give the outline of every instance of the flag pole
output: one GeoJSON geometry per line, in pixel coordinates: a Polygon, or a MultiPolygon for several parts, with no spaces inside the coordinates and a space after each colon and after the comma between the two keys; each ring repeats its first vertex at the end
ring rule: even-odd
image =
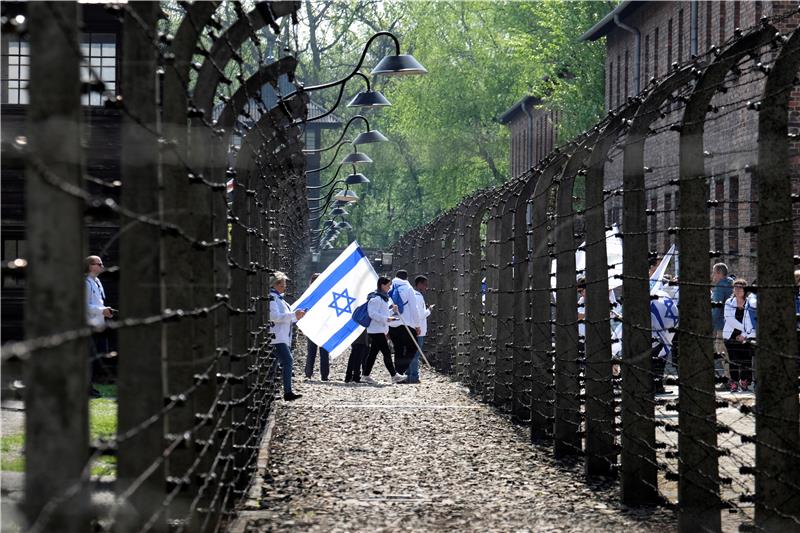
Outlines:
{"type": "Polygon", "coordinates": [[[425,363],[427,364],[428,368],[432,368],[432,366],[427,359],[424,353],[418,344],[416,340],[416,336],[412,333],[410,328],[405,322],[398,311],[397,315],[403,325],[406,329],[411,338],[425,363]]]}

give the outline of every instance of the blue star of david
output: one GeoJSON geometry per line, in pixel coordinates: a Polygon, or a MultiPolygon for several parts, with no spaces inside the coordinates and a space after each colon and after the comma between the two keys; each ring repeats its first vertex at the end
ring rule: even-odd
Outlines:
{"type": "Polygon", "coordinates": [[[346,289],[340,293],[332,292],[333,297],[333,301],[328,307],[332,308],[336,311],[336,315],[338,318],[341,314],[348,313],[352,313],[351,304],[355,302],[356,298],[350,297],[348,293],[347,289],[346,289]],[[343,308],[339,306],[339,300],[340,298],[345,300],[345,304],[343,308]]]}

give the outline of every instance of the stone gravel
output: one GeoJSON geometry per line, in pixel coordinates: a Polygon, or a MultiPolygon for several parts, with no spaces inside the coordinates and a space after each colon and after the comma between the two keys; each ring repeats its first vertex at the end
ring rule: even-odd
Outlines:
{"type": "Polygon", "coordinates": [[[527,431],[470,397],[466,388],[437,373],[422,369],[420,385],[393,385],[379,360],[372,375],[383,382],[377,385],[342,383],[347,354],[332,363],[332,381],[296,382],[295,389],[305,397],[294,402],[279,402],[268,458],[249,511],[243,512],[229,531],[267,532],[274,531],[378,532],[415,531],[674,531],[676,514],[667,508],[631,509],[620,504],[617,482],[585,482],[580,463],[566,464],[552,459],[549,449],[529,444],[527,431]]]}

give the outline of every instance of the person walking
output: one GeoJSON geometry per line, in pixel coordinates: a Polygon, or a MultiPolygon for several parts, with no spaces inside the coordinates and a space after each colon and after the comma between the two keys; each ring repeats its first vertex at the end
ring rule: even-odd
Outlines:
{"type": "MultiPolygon", "coordinates": [[[[85,280],[86,288],[87,316],[87,324],[95,328],[105,326],[105,319],[113,317],[113,309],[105,305],[105,292],[99,276],[104,270],[103,260],[98,256],[87,256],[84,263],[86,276],[85,280]]],[[[89,397],[98,398],[103,395],[94,387],[95,377],[95,362],[101,353],[107,353],[107,340],[103,333],[97,332],[92,334],[89,344],[89,397]]]]}
{"type": "Polygon", "coordinates": [[[284,400],[291,401],[298,399],[303,395],[292,392],[292,371],[293,359],[290,347],[292,342],[292,325],[305,315],[305,310],[299,309],[293,313],[288,303],[284,299],[284,295],[288,278],[283,272],[275,271],[270,278],[270,289],[269,300],[270,320],[273,324],[269,330],[273,335],[271,342],[276,360],[280,362],[282,369],[282,377],[284,396],[284,400]]]}
{"type": "Polygon", "coordinates": [[[415,301],[414,290],[408,281],[408,273],[404,270],[398,270],[395,277],[392,281],[392,292],[391,297],[396,307],[399,319],[389,323],[389,336],[395,349],[395,364],[399,373],[405,374],[417,349],[413,339],[420,334],[420,322],[415,301]]]}
{"type": "Polygon", "coordinates": [[[424,344],[427,331],[427,317],[430,316],[433,303],[430,307],[426,306],[424,295],[427,291],[428,287],[428,279],[423,275],[418,275],[414,281],[414,290],[416,309],[419,320],[418,334],[416,337],[417,344],[419,348],[415,353],[408,368],[406,383],[413,384],[420,383],[419,374],[419,362],[421,355],[420,350],[424,350],[424,344]]]}
{"type": "Polygon", "coordinates": [[[732,281],[728,274],[728,268],[726,264],[722,263],[717,263],[712,268],[711,280],[714,286],[711,291],[712,311],[712,324],[714,340],[714,350],[716,354],[721,354],[720,358],[715,358],[715,363],[716,371],[720,376],[726,378],[729,382],[731,378],[730,367],[730,357],[727,351],[723,336],[723,331],[725,326],[724,307],[725,302],[731,297],[732,291],[732,281]]]}
{"type": "MultiPolygon", "coordinates": [[[[328,381],[329,377],[329,352],[322,347],[319,347],[312,341],[308,338],[307,343],[307,354],[304,372],[306,379],[310,380],[312,377],[314,372],[314,368],[317,352],[319,349],[320,363],[320,372],[322,381],[328,381]]],[[[320,273],[314,273],[310,280],[310,285],[319,277],[320,273]]]]}
{"type": "Polygon", "coordinates": [[[746,281],[738,278],[733,284],[733,295],[724,303],[724,325],[723,336],[725,345],[730,358],[730,375],[729,388],[731,392],[747,391],[753,380],[752,362],[753,354],[753,349],[748,340],[755,337],[755,329],[752,319],[751,306],[754,310],[756,304],[754,296],[746,293],[746,281]]]}
{"type": "Polygon", "coordinates": [[[361,383],[361,370],[365,359],[369,352],[369,335],[365,327],[361,335],[353,342],[350,353],[345,378],[346,383],[350,382],[361,383]]]}
{"type": "Polygon", "coordinates": [[[369,353],[363,364],[363,372],[362,381],[371,384],[376,383],[370,375],[378,352],[382,353],[385,366],[395,384],[407,379],[405,375],[397,373],[392,360],[392,355],[387,342],[390,322],[394,320],[389,311],[397,311],[397,305],[389,303],[388,293],[392,287],[392,281],[385,277],[379,277],[377,284],[377,291],[368,295],[367,312],[370,318],[370,323],[367,328],[370,344],[369,353]]]}

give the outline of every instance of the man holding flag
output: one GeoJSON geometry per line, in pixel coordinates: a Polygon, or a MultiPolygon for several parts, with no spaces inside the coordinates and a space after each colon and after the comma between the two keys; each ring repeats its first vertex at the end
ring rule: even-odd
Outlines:
{"type": "Polygon", "coordinates": [[[417,350],[416,338],[420,333],[420,319],[415,292],[408,281],[408,273],[404,270],[398,270],[395,277],[392,281],[392,289],[389,295],[397,308],[398,320],[389,323],[389,336],[394,347],[395,355],[395,366],[398,373],[405,374],[408,369],[417,350]]]}
{"type": "Polygon", "coordinates": [[[293,311],[301,309],[306,311],[305,316],[298,321],[297,325],[307,338],[329,353],[331,359],[335,359],[349,347],[362,333],[364,328],[352,319],[355,309],[365,302],[369,293],[374,290],[378,277],[358,243],[353,242],[332,262],[308,288],[292,307],[293,311]]]}

